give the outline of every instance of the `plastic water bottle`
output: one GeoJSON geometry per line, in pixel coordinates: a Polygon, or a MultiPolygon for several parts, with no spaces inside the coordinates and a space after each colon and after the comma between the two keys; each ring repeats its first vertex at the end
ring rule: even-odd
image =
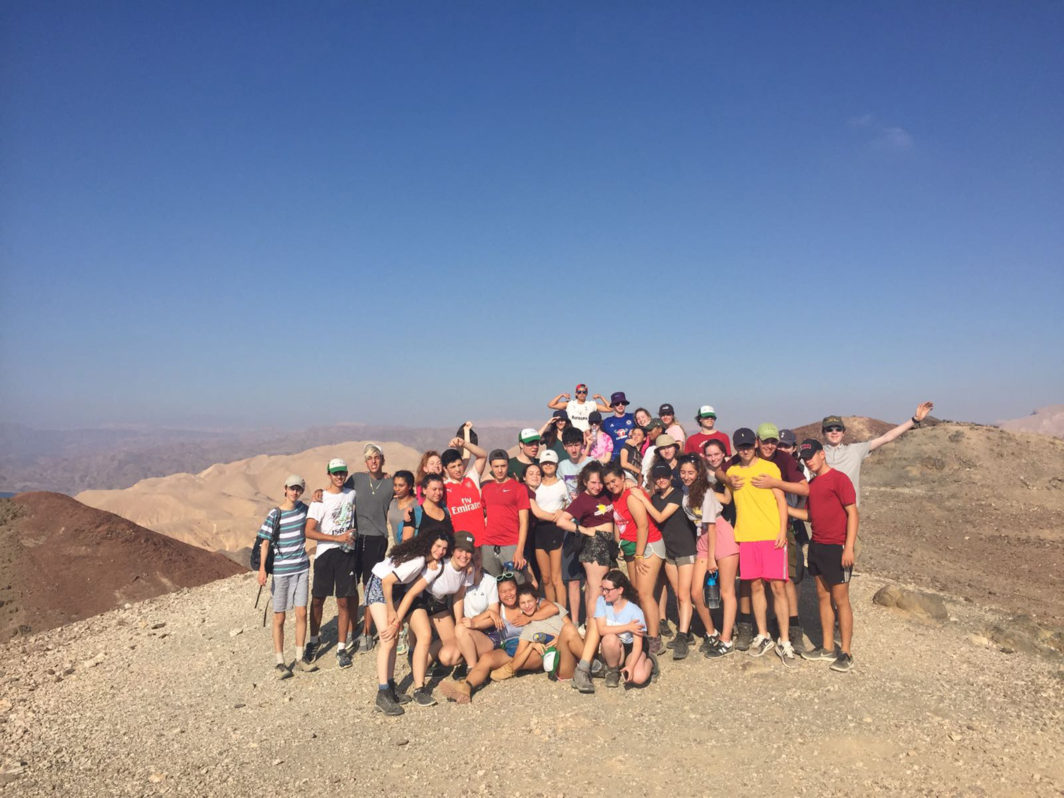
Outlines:
{"type": "Polygon", "coordinates": [[[707,573],[704,588],[704,597],[707,608],[716,609],[721,606],[721,598],[719,580],[719,572],[715,572],[707,573]]]}

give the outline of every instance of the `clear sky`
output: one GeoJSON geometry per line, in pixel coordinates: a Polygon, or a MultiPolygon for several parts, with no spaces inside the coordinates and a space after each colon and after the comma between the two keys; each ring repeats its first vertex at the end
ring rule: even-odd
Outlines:
{"type": "Polygon", "coordinates": [[[934,399],[939,417],[989,422],[1064,400],[1064,7],[1060,2],[704,3],[365,3],[51,2],[4,3],[0,47],[0,419],[44,427],[84,425],[297,426],[355,421],[420,425],[539,417],[552,396],[584,380],[597,393],[623,389],[637,405],[672,401],[685,424],[703,401],[715,404],[726,429],[768,419],[797,424],[835,411],[903,420],[919,400],[934,399]]]}

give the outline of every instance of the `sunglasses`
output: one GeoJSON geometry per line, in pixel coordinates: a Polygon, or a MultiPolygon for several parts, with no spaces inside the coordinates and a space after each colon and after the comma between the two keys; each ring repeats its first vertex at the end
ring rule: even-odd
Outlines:
{"type": "Polygon", "coordinates": [[[516,581],[517,574],[513,571],[508,570],[503,572],[496,577],[497,583],[504,581],[516,581]]]}
{"type": "Polygon", "coordinates": [[[844,431],[844,428],[840,426],[830,426],[823,429],[824,432],[840,432],[844,431]]]}
{"type": "Polygon", "coordinates": [[[586,390],[577,390],[575,393],[578,395],[587,395],[588,391],[586,390]]]}

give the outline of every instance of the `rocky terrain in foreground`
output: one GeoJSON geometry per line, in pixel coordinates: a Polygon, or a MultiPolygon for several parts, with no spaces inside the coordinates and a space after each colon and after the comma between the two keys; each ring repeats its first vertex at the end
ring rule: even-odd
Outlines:
{"type": "Polygon", "coordinates": [[[660,681],[641,691],[608,690],[596,679],[597,694],[585,697],[539,673],[488,686],[467,706],[411,707],[401,719],[386,718],[370,709],[375,689],[374,655],[358,654],[351,670],[338,670],[332,649],[322,654],[321,671],[280,682],[272,676],[269,633],[253,603],[257,587],[250,573],[136,604],[6,645],[0,656],[0,790],[22,796],[328,794],[355,789],[364,794],[421,794],[429,783],[433,794],[534,795],[644,793],[651,795],[769,792],[801,794],[1059,795],[1064,787],[1064,673],[1060,657],[1016,651],[992,640],[1009,620],[963,601],[940,596],[948,617],[933,621],[918,601],[913,614],[875,605],[871,596],[892,582],[858,571],[853,580],[856,670],[848,674],[831,673],[823,663],[802,662],[789,670],[771,654],[759,660],[739,652],[719,662],[694,655],[681,662],[664,661],[660,681]]]}

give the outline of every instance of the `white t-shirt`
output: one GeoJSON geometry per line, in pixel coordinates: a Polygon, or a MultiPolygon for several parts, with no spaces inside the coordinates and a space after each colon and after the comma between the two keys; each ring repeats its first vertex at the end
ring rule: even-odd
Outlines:
{"type": "Polygon", "coordinates": [[[590,413],[598,409],[596,401],[592,400],[583,402],[579,402],[574,400],[568,400],[565,410],[573,427],[585,432],[591,427],[588,420],[590,413]]]}
{"type": "Polygon", "coordinates": [[[411,584],[420,576],[424,577],[427,583],[431,585],[440,575],[442,571],[442,566],[430,571],[425,566],[425,558],[419,556],[398,565],[393,562],[391,558],[387,558],[372,568],[372,574],[382,580],[390,574],[395,574],[398,583],[407,585],[411,584]]]}
{"type": "MultiPolygon", "coordinates": [[[[693,512],[690,506],[688,490],[685,486],[682,501],[682,508],[689,519],[697,525],[710,525],[715,524],[717,518],[723,510],[722,506],[712,490],[707,488],[703,500],[700,514],[693,512]]],[[[697,534],[703,534],[699,526],[697,534]]]]}
{"type": "MultiPolygon", "coordinates": [[[[316,521],[322,533],[340,536],[355,528],[355,499],[356,493],[354,489],[346,488],[337,493],[323,491],[322,502],[313,502],[308,509],[308,516],[316,521]]],[[[317,541],[316,556],[341,546],[341,542],[317,541]]]]}
{"type": "Polygon", "coordinates": [[[580,473],[585,466],[594,461],[589,457],[584,458],[580,463],[575,463],[568,457],[559,463],[557,473],[560,479],[564,483],[571,502],[577,495],[579,491],[578,479],[580,473]]]}
{"type": "Polygon", "coordinates": [[[429,586],[428,590],[436,599],[443,599],[457,593],[465,583],[467,574],[466,569],[456,570],[451,561],[447,560],[439,570],[439,574],[429,586]]]}
{"type": "Polygon", "coordinates": [[[553,485],[542,484],[536,490],[535,494],[536,501],[542,510],[552,513],[562,509],[569,504],[569,493],[564,479],[559,478],[553,485]]]}
{"type": "Polygon", "coordinates": [[[496,577],[484,572],[478,585],[473,584],[474,576],[472,572],[467,575],[466,586],[466,592],[464,600],[464,617],[473,618],[487,610],[490,605],[499,603],[496,577]]]}

